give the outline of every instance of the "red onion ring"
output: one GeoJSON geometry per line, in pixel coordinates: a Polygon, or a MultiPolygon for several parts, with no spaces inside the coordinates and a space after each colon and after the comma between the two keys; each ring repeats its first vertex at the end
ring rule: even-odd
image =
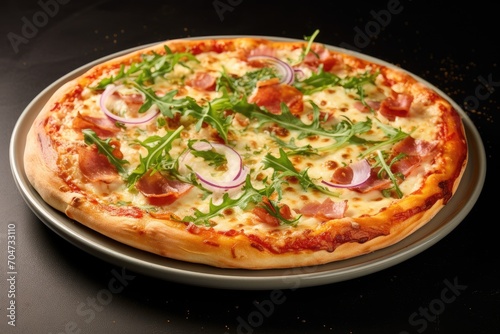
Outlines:
{"type": "Polygon", "coordinates": [[[323,180],[322,179],[322,183],[331,187],[342,188],[350,188],[358,186],[362,184],[367,181],[371,174],[371,167],[367,160],[363,159],[348,166],[353,170],[353,176],[351,182],[348,184],[342,184],[334,183],[323,180]]]}
{"type": "Polygon", "coordinates": [[[248,168],[244,167],[239,174],[237,178],[231,181],[227,182],[219,182],[215,183],[206,179],[201,175],[199,173],[195,173],[201,183],[203,183],[207,189],[214,191],[221,191],[231,190],[237,188],[241,186],[245,183],[246,177],[248,173],[248,168]]]}
{"type": "MultiPolygon", "coordinates": [[[[225,155],[227,162],[228,170],[224,175],[223,179],[215,179],[198,171],[194,173],[202,184],[209,190],[216,192],[232,190],[241,186],[244,182],[248,173],[248,169],[243,167],[243,162],[241,157],[237,151],[227,145],[216,143],[211,143],[203,141],[200,141],[193,144],[192,148],[198,151],[204,151],[213,149],[217,152],[225,155]]],[[[180,160],[181,165],[179,169],[182,173],[183,169],[185,171],[184,166],[188,165],[189,161],[193,159],[194,156],[189,149],[180,160]]]]}
{"type": "Polygon", "coordinates": [[[291,84],[295,81],[295,74],[293,69],[290,65],[283,61],[277,58],[272,56],[262,55],[252,56],[248,57],[248,60],[254,60],[263,61],[270,64],[275,68],[276,68],[281,76],[280,83],[291,84]]]}
{"type": "Polygon", "coordinates": [[[145,123],[153,119],[159,114],[159,110],[154,106],[144,113],[144,117],[134,118],[127,118],[119,116],[110,111],[106,106],[106,102],[109,98],[113,94],[120,89],[124,87],[123,85],[116,86],[111,84],[106,87],[100,98],[100,107],[103,112],[110,118],[116,121],[127,124],[140,124],[145,123]]]}

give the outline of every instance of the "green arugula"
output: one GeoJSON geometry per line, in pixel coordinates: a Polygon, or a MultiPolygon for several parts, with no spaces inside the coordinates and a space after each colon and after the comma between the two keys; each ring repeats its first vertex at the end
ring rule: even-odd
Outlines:
{"type": "Polygon", "coordinates": [[[144,157],[140,156],[140,163],[131,173],[127,179],[128,185],[130,187],[134,185],[137,181],[140,178],[150,170],[157,170],[164,166],[162,162],[169,157],[169,150],[171,149],[172,143],[175,139],[179,137],[181,132],[184,128],[182,125],[173,131],[168,131],[166,135],[162,137],[158,136],[153,136],[149,137],[143,141],[139,141],[140,145],[147,149],[148,154],[144,157]]]}
{"type": "Polygon", "coordinates": [[[393,187],[385,190],[381,192],[386,196],[390,196],[390,190],[393,188],[399,198],[403,198],[403,194],[400,188],[399,189],[399,184],[397,178],[398,176],[402,181],[405,177],[399,172],[396,176],[391,170],[391,168],[394,163],[407,156],[403,152],[394,157],[389,164],[386,163],[383,151],[377,150],[375,159],[377,163],[372,167],[376,167],[380,166],[381,168],[376,176],[380,179],[382,179],[386,176],[392,181],[393,187]]]}
{"type": "Polygon", "coordinates": [[[139,112],[143,112],[147,110],[153,105],[157,105],[164,117],[173,118],[178,113],[185,116],[189,115],[193,117],[197,120],[195,127],[196,131],[199,131],[204,123],[211,125],[218,133],[221,138],[226,142],[228,133],[233,117],[225,114],[226,110],[239,109],[243,111],[248,110],[252,110],[256,108],[248,103],[244,104],[239,101],[235,101],[226,93],[203,106],[199,105],[194,98],[188,96],[176,99],[174,98],[177,93],[176,89],[160,97],[150,88],[141,87],[141,85],[133,84],[139,91],[143,92],[146,98],[145,102],[141,107],[139,112]]]}
{"type": "Polygon", "coordinates": [[[285,151],[281,147],[279,150],[279,157],[275,157],[269,153],[263,158],[263,169],[272,168],[274,171],[279,172],[278,176],[282,178],[291,177],[296,178],[304,190],[311,188],[319,191],[325,194],[332,196],[338,197],[340,195],[338,193],[332,192],[326,188],[318,185],[313,182],[310,177],[307,173],[307,169],[300,172],[296,170],[292,163],[289,159],[285,151]]]}
{"type": "Polygon", "coordinates": [[[262,191],[255,189],[252,185],[248,175],[243,188],[244,191],[240,197],[233,199],[229,197],[228,193],[225,193],[222,198],[222,202],[218,205],[214,204],[212,199],[210,200],[209,207],[209,211],[205,213],[195,208],[193,216],[186,216],[181,220],[185,222],[189,222],[200,225],[210,226],[210,220],[215,217],[222,216],[224,211],[228,208],[235,207],[239,207],[244,210],[250,203],[261,203],[263,196],[262,191]]]}
{"type": "Polygon", "coordinates": [[[284,218],[280,213],[279,206],[279,202],[269,200],[272,194],[277,193],[278,195],[278,200],[281,199],[281,187],[283,180],[279,178],[273,177],[273,180],[267,185],[267,177],[263,182],[266,186],[261,189],[256,189],[251,182],[250,176],[248,175],[242,188],[242,192],[240,196],[236,198],[230,198],[228,193],[226,193],[222,196],[221,203],[217,204],[214,204],[212,199],[210,200],[208,212],[203,212],[195,208],[194,211],[194,215],[184,217],[181,221],[193,223],[197,225],[211,226],[210,220],[219,216],[223,216],[223,213],[227,208],[238,207],[244,210],[251,205],[258,205],[265,209],[269,214],[278,219],[281,224],[296,226],[300,217],[300,216],[292,220],[284,218]],[[267,198],[271,206],[262,204],[265,198],[267,198]]]}
{"type": "Polygon", "coordinates": [[[296,81],[294,84],[295,87],[300,90],[303,94],[307,95],[311,95],[315,92],[320,91],[328,87],[337,85],[341,82],[341,78],[334,74],[329,72],[325,72],[322,65],[320,65],[316,73],[314,73],[309,77],[301,81],[296,81]]]}
{"type": "Polygon", "coordinates": [[[133,79],[137,84],[142,85],[146,83],[152,83],[159,77],[161,77],[172,71],[177,64],[187,67],[187,66],[182,60],[184,59],[199,62],[193,54],[185,52],[181,53],[172,53],[168,46],[164,46],[165,54],[161,55],[155,52],[151,54],[145,54],[141,55],[142,61],[132,63],[126,71],[124,65],[121,66],[119,71],[115,76],[111,76],[103,79],[93,88],[97,90],[103,89],[108,85],[127,78],[133,79]]]}
{"type": "Polygon", "coordinates": [[[302,215],[298,215],[296,218],[292,219],[288,219],[284,217],[281,213],[281,209],[280,204],[278,201],[272,200],[269,198],[267,198],[266,204],[260,204],[259,206],[263,208],[267,211],[269,215],[277,219],[281,225],[297,226],[298,223],[302,215]]]}
{"type": "Polygon", "coordinates": [[[319,33],[320,32],[319,29],[318,29],[314,31],[312,35],[308,36],[304,36],[304,39],[309,42],[308,43],[298,59],[295,64],[299,64],[304,60],[307,55],[311,50],[312,45],[315,39],[319,33]]]}
{"type": "Polygon", "coordinates": [[[196,143],[196,140],[189,140],[188,142],[188,146],[191,151],[190,151],[193,156],[202,158],[205,162],[206,161],[209,166],[221,167],[227,164],[227,159],[225,155],[220,153],[216,152],[213,148],[209,150],[197,150],[192,146],[195,141],[196,143]]]}
{"type": "Polygon", "coordinates": [[[258,126],[261,127],[267,123],[274,123],[291,131],[297,131],[299,134],[297,138],[302,139],[314,135],[336,139],[336,146],[338,147],[351,140],[358,135],[371,130],[371,122],[369,118],[364,122],[353,123],[346,117],[341,121],[336,124],[333,128],[327,129],[321,127],[320,111],[318,106],[310,100],[313,109],[312,122],[308,124],[304,123],[297,117],[292,114],[287,106],[283,102],[281,105],[281,114],[277,115],[266,112],[259,109],[252,111],[248,117],[256,118],[259,122],[258,126]]]}
{"type": "Polygon", "coordinates": [[[145,97],[145,101],[138,111],[140,113],[146,112],[148,110],[154,105],[156,105],[164,116],[168,118],[173,118],[176,113],[183,113],[184,110],[191,108],[200,108],[194,99],[190,97],[185,97],[177,99],[173,99],[177,93],[177,90],[173,90],[160,97],[150,88],[146,88],[136,83],[131,84],[138,90],[143,93],[145,97]]]}
{"type": "Polygon", "coordinates": [[[342,87],[345,89],[351,89],[355,90],[361,102],[366,106],[372,110],[365,100],[365,96],[364,85],[369,84],[374,84],[375,80],[379,73],[378,72],[374,73],[366,72],[358,76],[356,76],[341,78],[333,73],[323,71],[323,66],[319,66],[318,71],[302,81],[295,81],[294,86],[306,95],[310,95],[318,91],[321,91],[329,87],[337,86],[342,87]]]}
{"type": "Polygon", "coordinates": [[[98,147],[98,152],[106,156],[110,163],[115,166],[118,172],[125,178],[127,174],[127,171],[124,166],[124,165],[128,164],[128,161],[121,159],[117,158],[112,152],[116,149],[110,144],[111,138],[104,140],[98,137],[98,136],[93,130],[89,129],[83,129],[82,132],[84,136],[84,142],[89,146],[94,144],[98,147]]]}
{"type": "Polygon", "coordinates": [[[256,86],[258,81],[267,80],[273,78],[278,78],[276,71],[273,67],[263,67],[263,68],[245,73],[242,77],[236,77],[229,75],[224,69],[221,73],[221,76],[217,79],[216,86],[216,90],[219,91],[225,89],[234,93],[241,94],[246,96],[250,95],[256,86]]]}
{"type": "Polygon", "coordinates": [[[319,155],[319,150],[311,145],[299,146],[298,147],[295,143],[295,138],[293,137],[290,138],[289,142],[286,142],[282,140],[273,134],[271,132],[270,136],[279,146],[286,149],[287,151],[287,155],[290,156],[297,155],[308,156],[319,155]]]}
{"type": "Polygon", "coordinates": [[[373,118],[376,124],[384,133],[388,138],[388,139],[382,141],[374,142],[375,144],[363,152],[359,157],[363,158],[373,153],[374,152],[390,145],[393,145],[398,142],[411,135],[401,130],[401,128],[397,129],[389,125],[384,124],[376,118],[373,118]]]}

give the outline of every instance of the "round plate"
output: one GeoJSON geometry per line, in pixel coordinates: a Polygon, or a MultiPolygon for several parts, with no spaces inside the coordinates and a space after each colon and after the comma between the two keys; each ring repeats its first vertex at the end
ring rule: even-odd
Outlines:
{"type": "MultiPolygon", "coordinates": [[[[447,99],[461,115],[468,140],[469,160],[461,182],[455,195],[441,211],[428,223],[408,237],[396,244],[369,254],[346,260],[318,266],[258,271],[233,269],[223,269],[169,259],[121,244],[73,221],[60,212],[47,205],[30,184],[26,176],[23,163],[23,158],[27,134],[36,116],[54,92],[64,83],[82,74],[93,66],[110,59],[149,46],[144,45],[105,57],[81,67],[67,74],[43,90],[26,108],[18,120],[11,138],[9,159],[14,179],[25,201],[40,220],[55,232],[76,246],[106,261],[146,275],[181,283],[214,288],[251,290],[264,289],[298,288],[328,284],[355,278],[376,272],[402,262],[432,246],[453,230],[469,213],[479,196],[484,183],[486,171],[486,158],[481,138],[476,128],[463,110],[449,98],[447,99]]],[[[396,67],[384,61],[352,51],[326,45],[330,49],[345,53],[390,67],[396,67]]],[[[446,97],[444,93],[426,81],[410,73],[416,78],[446,97]]],[[[293,39],[259,36],[244,36],[248,37],[263,37],[276,40],[294,41],[293,39]]],[[[199,38],[230,38],[242,36],[212,36],[199,38]]]]}

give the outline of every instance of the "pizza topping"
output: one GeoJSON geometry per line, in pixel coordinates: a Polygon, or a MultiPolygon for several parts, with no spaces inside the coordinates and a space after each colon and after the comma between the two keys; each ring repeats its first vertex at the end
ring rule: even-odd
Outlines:
{"type": "MultiPolygon", "coordinates": [[[[129,162],[123,159],[123,155],[120,150],[120,142],[117,140],[111,140],[111,138],[104,140],[98,137],[94,131],[90,129],[86,129],[82,131],[84,135],[84,140],[86,144],[90,146],[95,144],[97,148],[96,153],[98,152],[99,158],[94,157],[90,157],[91,159],[84,158],[84,169],[89,170],[87,174],[94,173],[92,165],[92,161],[98,161],[97,165],[102,167],[105,165],[102,161],[107,159],[108,163],[114,166],[114,170],[119,172],[123,176],[127,174],[125,166],[129,162]]],[[[82,166],[79,167],[82,169],[82,166]]]]}
{"type": "Polygon", "coordinates": [[[278,158],[268,153],[264,158],[262,162],[265,169],[269,168],[273,168],[275,172],[275,176],[279,176],[283,178],[289,179],[293,178],[299,183],[304,190],[313,189],[330,196],[338,196],[338,194],[330,191],[324,187],[321,186],[315,183],[307,173],[307,169],[302,171],[297,171],[293,164],[289,159],[287,155],[283,149],[279,147],[279,152],[280,156],[278,158]]]}
{"type": "Polygon", "coordinates": [[[249,102],[257,104],[258,106],[266,108],[271,114],[281,114],[281,105],[285,104],[294,115],[299,115],[304,111],[303,94],[298,89],[290,85],[273,81],[268,84],[259,85],[254,92],[248,99],[249,102]]]}
{"type": "Polygon", "coordinates": [[[280,78],[280,82],[286,84],[290,85],[294,82],[295,78],[294,71],[292,67],[287,63],[273,56],[265,55],[256,55],[248,57],[248,61],[253,65],[262,66],[259,64],[265,64],[270,66],[276,69],[280,78]]]}
{"type": "Polygon", "coordinates": [[[267,197],[263,197],[261,205],[254,207],[252,211],[259,219],[261,221],[271,226],[279,226],[281,223],[286,222],[291,225],[295,224],[298,219],[292,220],[292,212],[289,206],[285,204],[277,205],[276,202],[272,201],[267,197]]]}
{"type": "Polygon", "coordinates": [[[122,81],[128,79],[140,85],[147,83],[153,83],[158,78],[172,72],[177,64],[181,64],[186,66],[186,61],[199,62],[193,54],[184,52],[173,53],[168,46],[164,45],[164,54],[162,55],[155,52],[148,54],[142,54],[140,62],[132,62],[126,70],[123,64],[120,67],[119,72],[115,75],[107,77],[101,80],[96,86],[91,88],[98,90],[106,88],[107,85],[122,81]]]}
{"type": "Polygon", "coordinates": [[[371,167],[367,160],[363,159],[348,166],[342,167],[337,168],[334,173],[332,177],[332,181],[326,181],[324,180],[321,182],[331,187],[344,188],[350,188],[359,186],[367,181],[370,176],[371,171],[371,167]]]}
{"type": "Polygon", "coordinates": [[[129,124],[140,124],[148,122],[157,116],[159,111],[155,104],[151,106],[144,104],[145,99],[144,94],[139,94],[134,90],[122,85],[116,86],[110,83],[102,94],[100,100],[100,108],[107,116],[117,122],[129,124]]]}
{"type": "Polygon", "coordinates": [[[179,173],[186,174],[190,169],[194,172],[198,179],[202,184],[204,188],[212,192],[219,193],[227,191],[233,191],[239,189],[243,184],[249,171],[248,168],[244,168],[241,156],[232,148],[226,145],[217,143],[211,143],[204,141],[198,141],[189,145],[190,149],[183,154],[179,161],[179,173]]]}
{"type": "Polygon", "coordinates": [[[197,72],[194,76],[186,80],[186,84],[191,87],[200,91],[215,91],[216,85],[216,78],[212,75],[210,73],[204,72],[197,72]]]}
{"type": "Polygon", "coordinates": [[[146,197],[147,197],[150,204],[157,205],[167,205],[172,203],[192,188],[192,185],[176,180],[165,178],[160,172],[150,171],[144,175],[136,182],[136,188],[146,197]]]}
{"type": "Polygon", "coordinates": [[[394,154],[403,153],[407,155],[425,157],[429,155],[433,150],[436,145],[428,141],[422,140],[417,140],[409,136],[394,145],[392,150],[394,154]]]}
{"type": "Polygon", "coordinates": [[[183,126],[179,126],[176,130],[167,132],[163,137],[155,136],[149,137],[145,140],[138,143],[148,151],[147,155],[140,158],[140,163],[127,177],[128,186],[133,186],[137,181],[139,179],[150,170],[155,169],[165,168],[169,166],[172,160],[169,152],[172,147],[173,141],[177,139],[184,128],[183,126]]]}
{"type": "Polygon", "coordinates": [[[389,97],[382,101],[380,105],[380,113],[384,116],[389,120],[393,121],[397,117],[406,117],[409,115],[409,111],[414,98],[412,95],[403,93],[395,93],[393,97],[389,97]]]}
{"type": "MultiPolygon", "coordinates": [[[[174,244],[183,246],[182,260],[199,251],[198,243],[184,243],[185,229],[203,243],[224,248],[230,238],[236,237],[225,253],[232,257],[230,265],[245,267],[248,246],[267,257],[271,253],[297,252],[299,258],[317,250],[333,251],[342,243],[350,243],[349,251],[361,243],[382,235],[389,235],[395,222],[413,221],[412,215],[434,207],[437,200],[451,196],[458,169],[441,165],[450,161],[463,162],[465,139],[456,131],[450,137],[440,124],[447,120],[448,105],[425,89],[423,94],[408,76],[401,77],[386,66],[335,51],[313,41],[317,31],[304,43],[269,43],[262,39],[230,41],[210,40],[186,42],[174,41],[124,57],[92,70],[55,104],[41,125],[54,143],[58,174],[65,188],[78,192],[82,204],[73,203],[70,211],[83,209],[87,194],[95,207],[105,207],[106,217],[113,215],[140,219],[132,222],[134,231],[148,237],[132,240],[145,243],[155,237],[155,249],[162,250],[160,238],[176,237],[174,244]],[[426,197],[429,184],[439,191],[426,197]],[[141,217],[157,222],[146,227],[141,217]],[[441,149],[441,140],[447,140],[451,143],[441,149]],[[456,147],[463,153],[450,153],[456,147]]],[[[222,263],[217,254],[210,254],[216,263],[222,263]]],[[[316,260],[316,255],[307,259],[306,265],[316,260]]],[[[33,168],[29,171],[37,176],[39,171],[33,168]]],[[[368,252],[371,244],[361,248],[368,252]]],[[[176,254],[169,249],[164,254],[176,254]]]]}
{"type": "Polygon", "coordinates": [[[82,147],[78,149],[78,163],[80,170],[84,176],[92,182],[96,182],[100,181],[106,183],[110,183],[116,180],[119,176],[115,167],[108,160],[105,155],[99,154],[96,147],[90,148],[86,148],[82,147]]]}
{"type": "Polygon", "coordinates": [[[98,135],[102,137],[112,137],[120,131],[120,128],[108,118],[106,117],[95,117],[78,113],[73,120],[72,125],[73,129],[78,130],[91,129],[98,135]]]}
{"type": "Polygon", "coordinates": [[[317,201],[311,202],[308,203],[298,210],[295,210],[305,216],[314,217],[322,221],[333,219],[337,219],[344,218],[348,205],[347,200],[339,201],[334,201],[328,198],[321,203],[317,201]]]}

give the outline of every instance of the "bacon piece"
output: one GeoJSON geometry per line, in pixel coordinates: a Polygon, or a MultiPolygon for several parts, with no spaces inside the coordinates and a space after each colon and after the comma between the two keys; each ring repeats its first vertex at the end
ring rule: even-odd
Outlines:
{"type": "Polygon", "coordinates": [[[314,217],[322,221],[326,221],[332,219],[336,219],[343,218],[348,207],[347,200],[342,201],[338,202],[332,201],[329,197],[321,203],[317,201],[306,203],[298,212],[305,216],[314,217]]]}
{"type": "Polygon", "coordinates": [[[202,91],[215,91],[216,85],[216,78],[210,74],[206,72],[198,72],[192,77],[187,80],[186,79],[186,84],[191,87],[197,90],[202,91]]]}
{"type": "MultiPolygon", "coordinates": [[[[391,167],[391,171],[396,174],[403,174],[405,177],[409,175],[415,167],[419,166],[424,160],[432,159],[436,153],[434,150],[436,144],[423,140],[417,140],[409,136],[393,146],[391,154],[391,159],[402,153],[407,156],[395,162],[391,167]]],[[[380,168],[372,169],[370,178],[361,186],[353,189],[364,193],[371,190],[382,189],[388,186],[392,182],[387,179],[378,179],[377,174],[380,168]]]]}
{"type": "Polygon", "coordinates": [[[78,163],[80,170],[84,176],[92,182],[98,182],[111,183],[119,177],[116,167],[111,164],[105,155],[99,153],[96,146],[93,147],[80,147],[77,152],[79,158],[78,163]]]}
{"type": "Polygon", "coordinates": [[[381,104],[380,102],[374,101],[365,101],[368,106],[364,105],[362,102],[358,101],[357,101],[355,102],[354,103],[354,107],[360,111],[363,112],[369,112],[371,111],[370,108],[374,110],[378,110],[380,108],[381,104]]]}
{"type": "Polygon", "coordinates": [[[324,71],[330,71],[334,66],[338,64],[338,60],[330,53],[330,51],[320,44],[314,44],[312,48],[313,52],[309,52],[304,59],[304,64],[312,68],[316,68],[320,65],[322,65],[324,71]]]}
{"type": "Polygon", "coordinates": [[[100,137],[111,137],[120,131],[120,127],[119,129],[112,120],[107,117],[96,117],[85,115],[78,113],[73,121],[72,126],[75,130],[91,129],[100,137]]]}
{"type": "Polygon", "coordinates": [[[393,121],[397,117],[405,117],[409,115],[409,111],[414,98],[412,95],[403,93],[395,93],[395,97],[389,97],[382,101],[380,107],[380,113],[388,119],[388,120],[393,121]]]}
{"type": "Polygon", "coordinates": [[[417,140],[409,136],[404,139],[398,143],[393,146],[393,154],[396,155],[402,153],[409,155],[416,156],[425,157],[432,153],[433,149],[435,148],[435,144],[424,140],[417,140]]]}
{"type": "Polygon", "coordinates": [[[257,56],[268,56],[275,57],[276,55],[276,51],[274,48],[261,44],[258,47],[251,50],[250,51],[248,55],[248,57],[257,56]]]}
{"type": "Polygon", "coordinates": [[[144,97],[143,95],[138,93],[130,94],[122,94],[118,92],[114,92],[116,93],[112,94],[111,98],[117,99],[123,101],[127,106],[127,114],[130,116],[136,117],[140,117],[139,115],[139,111],[145,101],[144,102],[144,97]]]}
{"type": "Polygon", "coordinates": [[[136,188],[147,198],[150,204],[155,205],[167,205],[172,203],[178,199],[182,195],[189,191],[192,187],[191,185],[177,180],[166,179],[160,172],[155,172],[153,173],[150,171],[140,178],[136,184],[136,188]]]}
{"type": "MultiPolygon", "coordinates": [[[[279,226],[280,222],[279,219],[271,215],[266,208],[260,206],[256,206],[252,211],[261,221],[269,225],[274,226],[279,226]]],[[[285,204],[280,206],[279,211],[281,216],[286,219],[292,219],[292,214],[291,210],[289,206],[285,204]]],[[[271,206],[267,197],[264,197],[262,203],[268,207],[269,209],[274,210],[274,207],[271,206]]]]}
{"type": "Polygon", "coordinates": [[[261,107],[265,107],[271,114],[281,114],[281,103],[285,103],[293,115],[300,115],[303,111],[304,107],[303,100],[303,94],[293,86],[286,84],[277,83],[276,80],[271,79],[267,81],[259,84],[254,92],[249,98],[249,103],[254,103],[261,107]]]}

